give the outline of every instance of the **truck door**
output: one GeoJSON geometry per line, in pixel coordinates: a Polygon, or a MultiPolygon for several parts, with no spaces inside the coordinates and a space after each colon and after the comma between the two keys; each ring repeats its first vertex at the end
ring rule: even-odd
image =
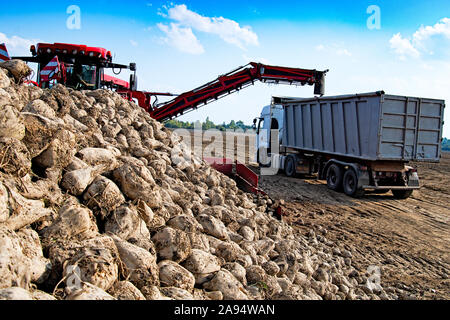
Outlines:
{"type": "Polygon", "coordinates": [[[270,129],[271,121],[270,114],[263,114],[259,121],[257,129],[257,140],[256,138],[257,147],[256,149],[257,153],[256,157],[257,161],[260,165],[270,165],[269,151],[270,145],[269,146],[270,136],[270,129]]]}
{"type": "Polygon", "coordinates": [[[266,122],[265,118],[260,118],[258,123],[257,132],[257,149],[262,148],[268,148],[268,142],[267,144],[268,138],[268,134],[266,130],[265,129],[265,122],[266,122]]]}

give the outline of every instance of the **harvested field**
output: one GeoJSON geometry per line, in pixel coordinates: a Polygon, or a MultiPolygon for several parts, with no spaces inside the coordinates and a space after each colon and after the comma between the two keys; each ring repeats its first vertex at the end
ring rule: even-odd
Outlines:
{"type": "Polygon", "coordinates": [[[184,129],[175,131],[184,139],[183,142],[190,146],[197,156],[214,157],[220,158],[225,157],[231,159],[237,159],[241,162],[248,164],[256,164],[256,135],[253,130],[241,131],[232,131],[224,132],[216,130],[203,131],[201,130],[187,130],[184,129]]]}
{"type": "MultiPolygon", "coordinates": [[[[271,196],[253,196],[238,189],[234,181],[218,172],[192,153],[179,137],[166,129],[141,108],[108,90],[75,91],[60,85],[44,90],[19,83],[30,71],[22,61],[15,60],[0,70],[0,299],[13,300],[168,300],[269,300],[273,299],[308,300],[369,300],[432,297],[423,294],[414,277],[419,271],[432,283],[435,297],[444,297],[443,293],[448,292],[446,238],[429,246],[425,234],[435,232],[430,221],[422,198],[397,203],[397,209],[411,202],[407,215],[386,213],[386,208],[396,207],[384,196],[356,201],[327,191],[322,184],[309,180],[286,181],[282,176],[264,178],[262,184],[271,196]],[[282,222],[273,213],[280,204],[284,205],[287,215],[282,222]],[[398,232],[391,235],[396,216],[401,223],[410,225],[410,230],[400,224],[398,232]],[[368,264],[382,267],[381,279],[375,269],[367,269],[368,264]],[[341,217],[355,225],[346,230],[345,221],[332,222],[341,217]],[[420,223],[426,226],[424,235],[419,234],[420,223]],[[424,261],[435,269],[422,269],[424,261]],[[425,214],[421,221],[414,210],[425,214]],[[323,215],[310,223],[318,211],[323,215]],[[422,247],[414,247],[413,236],[422,247]]],[[[440,230],[448,235],[447,222],[444,218],[440,230]]]]}
{"type": "MultiPolygon", "coordinates": [[[[379,266],[381,270],[381,282],[391,288],[393,294],[400,298],[435,299],[450,299],[450,293],[450,176],[450,153],[444,153],[440,163],[412,163],[418,170],[422,188],[414,192],[412,197],[406,200],[395,200],[391,193],[381,194],[367,194],[363,199],[353,199],[342,193],[335,192],[328,189],[325,181],[318,181],[312,176],[300,176],[296,178],[289,178],[280,173],[275,176],[260,176],[260,188],[267,192],[271,198],[284,201],[284,212],[288,215],[282,219],[307,236],[312,229],[317,234],[324,234],[342,249],[352,251],[352,259],[359,273],[365,273],[370,266],[379,266]]],[[[235,144],[233,153],[233,145],[223,145],[223,150],[242,158],[250,159],[250,168],[258,174],[260,169],[254,162],[255,146],[255,136],[249,132],[245,146],[235,144]]],[[[203,142],[204,148],[212,142],[206,138],[203,142]]],[[[220,143],[213,142],[214,147],[220,150],[220,143]]]]}
{"type": "Polygon", "coordinates": [[[412,197],[406,200],[394,200],[391,194],[369,194],[361,199],[354,199],[328,189],[325,181],[318,181],[311,177],[303,177],[299,179],[287,178],[281,174],[277,176],[265,176],[261,178],[261,188],[275,199],[284,199],[287,216],[286,220],[306,234],[312,229],[319,233],[326,231],[327,238],[337,243],[341,247],[351,251],[356,268],[359,272],[365,272],[370,265],[376,265],[382,269],[382,283],[395,288],[395,293],[400,297],[411,297],[425,299],[450,299],[450,293],[450,173],[450,153],[444,153],[440,164],[413,163],[417,166],[421,182],[422,188],[414,192],[412,197]]]}
{"type": "Polygon", "coordinates": [[[14,60],[5,68],[0,64],[0,233],[0,299],[131,300],[211,300],[330,299],[373,300],[398,298],[390,288],[378,283],[371,273],[358,273],[353,266],[350,250],[339,250],[338,244],[312,230],[306,235],[273,215],[278,203],[266,196],[257,197],[239,190],[233,180],[216,171],[196,156],[173,134],[135,104],[108,90],[76,91],[57,85],[48,90],[21,84],[20,80],[30,72],[23,61],[14,60]]]}

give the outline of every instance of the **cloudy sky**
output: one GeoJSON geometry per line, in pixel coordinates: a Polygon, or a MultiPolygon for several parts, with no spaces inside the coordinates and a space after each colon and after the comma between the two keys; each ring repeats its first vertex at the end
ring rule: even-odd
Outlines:
{"type": "MultiPolygon", "coordinates": [[[[191,90],[237,67],[252,61],[285,66],[315,69],[330,69],[327,79],[326,94],[331,95],[368,92],[382,90],[388,93],[450,100],[450,0],[407,1],[384,1],[380,0],[362,1],[263,1],[156,1],[102,1],[42,1],[6,2],[0,12],[0,43],[6,42],[11,55],[29,55],[29,45],[39,42],[63,42],[105,47],[113,52],[115,61],[119,63],[136,62],[138,66],[139,86],[140,90],[180,93],[191,90]],[[80,12],[79,29],[73,15],[73,6],[77,6],[80,12]]],[[[298,87],[258,84],[182,117],[181,120],[203,120],[208,116],[217,123],[234,119],[250,123],[270,101],[272,95],[308,97],[313,95],[313,87],[298,87]]],[[[444,136],[450,137],[450,125],[444,125],[444,136]]],[[[445,119],[450,124],[450,112],[447,107],[445,119]]]]}

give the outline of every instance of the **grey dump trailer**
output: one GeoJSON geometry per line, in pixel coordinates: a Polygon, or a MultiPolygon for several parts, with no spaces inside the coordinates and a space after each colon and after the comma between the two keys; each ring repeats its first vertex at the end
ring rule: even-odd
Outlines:
{"type": "Polygon", "coordinates": [[[309,174],[317,174],[319,179],[327,180],[327,184],[330,189],[338,191],[342,190],[348,195],[357,197],[363,195],[365,191],[384,192],[391,190],[396,198],[408,198],[414,189],[420,188],[417,170],[407,164],[411,161],[439,162],[441,155],[442,129],[445,104],[444,100],[391,95],[380,91],[371,93],[303,99],[297,98],[274,97],[271,105],[263,109],[258,127],[257,150],[267,152],[272,160],[272,164],[283,170],[287,176],[293,176],[298,173],[309,174]],[[273,146],[278,142],[273,136],[278,133],[279,137],[279,146],[273,146]]]}

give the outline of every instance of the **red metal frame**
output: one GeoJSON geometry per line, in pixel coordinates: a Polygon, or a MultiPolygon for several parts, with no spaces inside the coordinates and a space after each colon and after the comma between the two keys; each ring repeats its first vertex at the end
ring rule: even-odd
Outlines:
{"type": "Polygon", "coordinates": [[[115,91],[131,102],[134,98],[138,100],[138,105],[148,112],[151,112],[152,108],[152,104],[151,101],[152,97],[163,96],[177,96],[176,94],[168,93],[151,92],[141,91],[136,91],[130,90],[126,88],[120,88],[115,91]]]}
{"type": "Polygon", "coordinates": [[[233,171],[233,162],[231,159],[225,158],[208,158],[206,157],[202,159],[209,164],[212,167],[218,171],[224,174],[229,176],[232,175],[233,171]]]}
{"type": "Polygon", "coordinates": [[[102,81],[111,83],[111,84],[122,88],[127,89],[130,87],[128,82],[115,77],[104,74],[102,76],[102,81]]]}
{"type": "Polygon", "coordinates": [[[30,80],[26,80],[22,83],[27,84],[29,84],[37,87],[41,87],[40,86],[37,82],[30,80]]]}
{"type": "Polygon", "coordinates": [[[253,171],[243,164],[238,161],[233,162],[233,160],[226,158],[210,158],[206,157],[202,159],[212,167],[218,171],[228,176],[234,177],[239,187],[250,193],[266,195],[266,193],[259,189],[258,190],[259,178],[253,171]],[[233,167],[235,167],[235,172],[233,172],[233,167]]]}
{"type": "Polygon", "coordinates": [[[62,53],[66,50],[69,55],[75,50],[77,51],[77,54],[81,54],[81,52],[84,52],[84,55],[88,56],[92,52],[94,57],[106,60],[111,60],[112,57],[110,52],[103,48],[97,47],[89,47],[85,45],[80,45],[60,43],[49,44],[45,43],[38,43],[36,49],[37,54],[44,53],[49,49],[52,51],[50,52],[55,54],[62,53]]]}
{"type": "Polygon", "coordinates": [[[256,80],[273,83],[282,83],[300,85],[312,85],[318,82],[323,73],[313,70],[272,66],[260,64],[252,62],[247,66],[241,67],[225,75],[219,77],[216,80],[194,90],[184,93],[170,101],[159,105],[152,110],[150,105],[143,106],[146,110],[150,110],[152,117],[159,121],[164,121],[178,116],[190,110],[197,109],[200,105],[209,103],[219,98],[239,90],[246,86],[253,84],[256,80]]]}
{"type": "MultiPolygon", "coordinates": [[[[140,107],[144,108],[155,120],[164,121],[171,119],[237,91],[250,85],[257,81],[273,83],[282,83],[294,85],[307,85],[321,84],[325,72],[313,70],[272,66],[252,62],[247,65],[238,68],[196,89],[177,96],[169,93],[163,93],[139,91],[132,90],[129,82],[104,74],[101,80],[128,100],[136,99],[140,107]],[[175,96],[177,97],[167,102],[156,104],[157,98],[152,106],[151,98],[158,96],[175,96]]],[[[128,68],[128,66],[112,63],[111,52],[103,48],[80,45],[59,43],[49,44],[39,42],[35,48],[34,44],[30,49],[34,57],[20,57],[23,61],[42,63],[47,61],[42,61],[46,56],[57,55],[72,59],[72,56],[81,57],[88,62],[97,63],[103,68],[128,68]]],[[[129,68],[135,71],[132,67],[131,63],[129,68]]]]}
{"type": "Polygon", "coordinates": [[[246,181],[252,186],[256,188],[258,187],[259,181],[259,177],[253,171],[243,164],[237,161],[236,162],[236,174],[243,178],[246,181]]]}

